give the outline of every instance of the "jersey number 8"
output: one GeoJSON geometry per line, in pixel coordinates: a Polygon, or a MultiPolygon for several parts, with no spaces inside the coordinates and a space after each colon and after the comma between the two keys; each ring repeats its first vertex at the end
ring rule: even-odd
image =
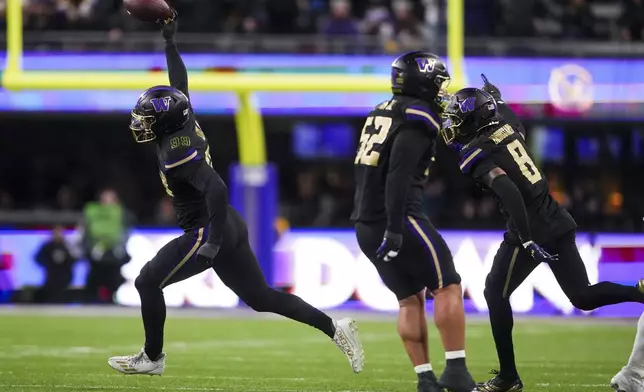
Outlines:
{"type": "Polygon", "coordinates": [[[511,155],[513,156],[514,160],[519,167],[523,175],[531,184],[535,184],[542,179],[541,174],[535,165],[525,149],[519,140],[517,139],[507,145],[507,148],[511,155]]]}
{"type": "Polygon", "coordinates": [[[390,117],[376,116],[377,117],[370,116],[367,119],[362,131],[360,139],[360,145],[355,159],[354,164],[359,164],[371,166],[377,166],[379,161],[380,153],[376,151],[373,151],[375,145],[381,145],[386,139],[390,131],[392,124],[392,120],[390,117]],[[368,132],[368,130],[373,130],[372,132],[368,132]]]}

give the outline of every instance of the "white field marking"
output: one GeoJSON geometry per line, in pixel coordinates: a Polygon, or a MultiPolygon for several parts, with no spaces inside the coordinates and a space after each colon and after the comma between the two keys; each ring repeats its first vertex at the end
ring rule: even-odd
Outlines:
{"type": "MultiPolygon", "coordinates": [[[[38,356],[53,357],[74,356],[92,354],[112,354],[121,351],[130,351],[137,352],[142,347],[139,345],[128,345],[99,347],[83,346],[61,347],[52,347],[29,345],[13,345],[8,347],[10,350],[0,351],[0,358],[13,358],[38,356]]],[[[270,339],[239,339],[237,340],[214,340],[191,342],[171,342],[165,345],[166,350],[186,351],[189,350],[205,350],[215,348],[262,348],[275,347],[294,342],[292,340],[270,339]]],[[[328,340],[321,338],[313,339],[313,338],[299,340],[298,342],[309,345],[316,344],[329,344],[328,340]]]]}
{"type": "MultiPolygon", "coordinates": [[[[121,351],[136,353],[142,346],[134,345],[127,345],[100,347],[84,346],[60,347],[53,347],[29,345],[13,345],[8,347],[9,350],[0,351],[0,358],[43,357],[75,357],[80,355],[101,354],[114,354],[121,351]]],[[[262,348],[277,347],[293,343],[293,340],[287,340],[279,339],[255,339],[213,340],[190,342],[170,342],[165,345],[166,352],[177,351],[203,351],[211,349],[237,348],[262,348]]],[[[373,333],[361,336],[361,340],[371,342],[397,341],[398,337],[394,335],[373,333]]],[[[330,345],[329,341],[322,337],[317,338],[298,339],[298,344],[315,345],[330,345]]]]}
{"type": "MultiPolygon", "coordinates": [[[[257,381],[258,377],[228,376],[207,376],[185,375],[167,375],[165,374],[161,376],[163,379],[168,378],[180,380],[224,380],[247,381],[257,381]]],[[[261,377],[262,380],[289,382],[294,382],[298,383],[303,382],[337,382],[338,378],[316,377],[309,377],[305,378],[297,377],[261,377]]],[[[120,376],[113,372],[108,372],[104,373],[66,373],[58,374],[59,377],[76,378],[86,378],[90,377],[101,378],[108,378],[113,379],[120,376]]],[[[385,383],[407,383],[414,384],[417,382],[412,379],[408,380],[393,378],[384,378],[380,379],[369,379],[373,381],[385,383]]]]}
{"type": "MultiPolygon", "coordinates": [[[[603,374],[596,374],[584,372],[555,372],[557,373],[551,372],[540,372],[538,377],[569,377],[582,376],[588,378],[603,379],[610,376],[603,374]]],[[[564,385],[575,385],[573,384],[561,384],[564,385]]]]}
{"type": "Polygon", "coordinates": [[[536,386],[543,387],[571,387],[592,388],[603,387],[607,388],[609,387],[609,383],[599,384],[585,384],[563,383],[537,383],[536,386]]]}
{"type": "MultiPolygon", "coordinates": [[[[207,387],[208,388],[192,387],[168,387],[156,386],[152,387],[130,386],[102,385],[96,385],[90,386],[83,385],[82,390],[144,390],[155,389],[153,390],[172,391],[225,391],[230,389],[207,387]]],[[[0,384],[0,388],[15,388],[38,389],[78,389],[82,386],[76,385],[55,385],[33,384],[0,384]]],[[[263,388],[259,389],[244,389],[248,392],[334,392],[326,389],[270,389],[263,388]]],[[[343,390],[342,392],[372,392],[365,390],[343,390]]]]}
{"type": "MultiPolygon", "coordinates": [[[[226,391],[229,389],[208,387],[207,388],[193,387],[166,387],[156,386],[152,387],[130,386],[100,385],[87,386],[71,385],[55,385],[33,384],[0,384],[0,388],[15,388],[38,389],[72,389],[76,390],[80,388],[84,390],[147,390],[152,389],[156,390],[169,391],[226,391]]],[[[262,388],[260,389],[245,389],[249,392],[330,392],[325,390],[311,389],[268,389],[262,388]]],[[[343,391],[346,392],[370,392],[368,391],[359,391],[343,391]]]]}
{"type": "MultiPolygon", "coordinates": [[[[55,385],[33,384],[0,384],[0,387],[13,388],[41,389],[78,389],[80,385],[55,385]]],[[[146,387],[130,386],[123,386],[107,385],[103,386],[99,385],[95,385],[91,386],[83,385],[81,389],[92,390],[99,390],[104,389],[117,390],[125,389],[129,390],[150,389],[146,387]]],[[[225,389],[219,388],[175,387],[164,387],[154,386],[153,389],[158,390],[166,390],[171,391],[175,390],[180,391],[222,391],[225,389]]]]}

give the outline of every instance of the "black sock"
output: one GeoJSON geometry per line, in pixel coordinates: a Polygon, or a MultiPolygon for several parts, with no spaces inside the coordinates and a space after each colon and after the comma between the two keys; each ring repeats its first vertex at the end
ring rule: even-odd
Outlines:
{"type": "Polygon", "coordinates": [[[162,290],[158,287],[138,287],[142,285],[137,285],[141,300],[141,310],[145,334],[145,343],[144,350],[148,357],[153,361],[157,360],[161,353],[163,348],[164,329],[164,325],[166,317],[166,307],[162,290]]]}
{"type": "Polygon", "coordinates": [[[263,293],[253,295],[247,304],[257,311],[270,312],[278,314],[313,327],[323,332],[332,339],[335,334],[335,326],[332,319],[326,314],[310,305],[299,297],[295,295],[282,292],[270,288],[263,293]]]}
{"type": "Polygon", "coordinates": [[[421,381],[426,380],[437,381],[437,379],[435,373],[434,374],[433,370],[429,370],[419,373],[417,373],[418,377],[418,380],[421,381]]]}
{"type": "Polygon", "coordinates": [[[458,367],[465,368],[466,366],[466,362],[464,357],[460,358],[458,358],[450,359],[446,360],[446,367],[458,367]]]}
{"type": "Polygon", "coordinates": [[[489,309],[489,314],[492,331],[497,351],[500,368],[500,377],[505,380],[512,380],[518,378],[518,373],[516,367],[513,346],[512,334],[513,326],[513,318],[511,306],[508,298],[503,298],[499,296],[487,301],[489,309]]]}

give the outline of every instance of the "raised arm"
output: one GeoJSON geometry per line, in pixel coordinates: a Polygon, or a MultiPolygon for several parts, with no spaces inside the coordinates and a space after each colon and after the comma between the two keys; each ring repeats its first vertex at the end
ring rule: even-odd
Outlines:
{"type": "Polygon", "coordinates": [[[174,18],[161,22],[162,26],[162,34],[165,41],[165,51],[168,70],[169,75],[170,85],[176,88],[185,94],[189,99],[188,80],[188,76],[186,67],[180,55],[174,39],[178,24],[176,11],[174,11],[174,18]]]}
{"type": "Polygon", "coordinates": [[[488,78],[483,74],[480,75],[484,83],[483,90],[489,93],[494,98],[497,105],[498,111],[501,115],[503,119],[522,135],[525,140],[525,133],[526,135],[525,129],[522,123],[519,119],[515,112],[510,108],[502,97],[501,93],[498,87],[489,82],[488,78]]]}

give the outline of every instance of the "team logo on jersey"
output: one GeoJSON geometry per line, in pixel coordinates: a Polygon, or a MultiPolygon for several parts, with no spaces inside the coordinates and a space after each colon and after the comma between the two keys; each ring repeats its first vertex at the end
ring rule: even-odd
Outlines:
{"type": "Polygon", "coordinates": [[[417,58],[415,59],[419,68],[420,72],[424,73],[428,73],[433,71],[436,63],[436,60],[431,58],[417,58]]]}
{"type": "Polygon", "coordinates": [[[165,96],[165,97],[149,99],[153,106],[155,108],[154,109],[157,113],[170,111],[169,110],[170,103],[171,101],[171,97],[169,96],[165,96]]]}
{"type": "Polygon", "coordinates": [[[464,100],[458,103],[460,111],[463,113],[471,112],[475,109],[475,105],[476,97],[469,97],[464,100]]]}

